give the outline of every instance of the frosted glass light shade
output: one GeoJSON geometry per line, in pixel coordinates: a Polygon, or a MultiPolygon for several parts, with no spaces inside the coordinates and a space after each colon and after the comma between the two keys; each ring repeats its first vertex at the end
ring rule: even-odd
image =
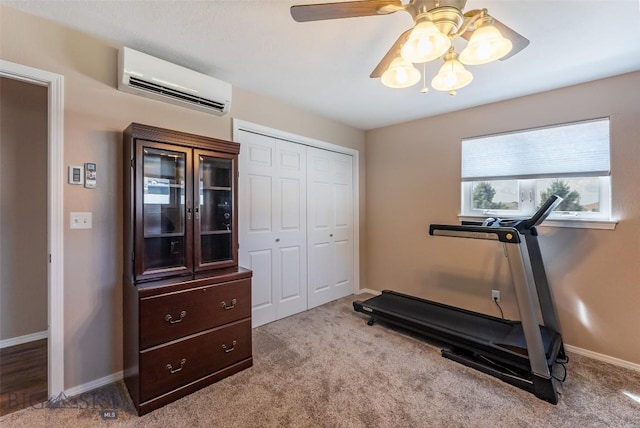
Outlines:
{"type": "Polygon", "coordinates": [[[446,60],[440,69],[438,73],[431,82],[433,88],[442,91],[454,91],[468,85],[473,80],[473,76],[469,71],[465,69],[461,62],[457,60],[458,55],[455,53],[451,53],[446,56],[446,60]]]}
{"type": "Polygon", "coordinates": [[[382,74],[381,79],[382,82],[385,86],[393,88],[404,88],[412,86],[418,82],[421,76],[419,71],[410,63],[406,61],[403,58],[399,57],[394,59],[386,71],[382,74]]]}
{"type": "Polygon", "coordinates": [[[471,37],[467,46],[460,54],[460,61],[465,64],[470,65],[476,65],[485,64],[500,59],[512,50],[512,42],[504,37],[502,35],[497,28],[492,25],[486,25],[476,29],[471,37]]]}
{"type": "Polygon", "coordinates": [[[406,60],[412,63],[422,63],[436,59],[445,54],[451,45],[451,41],[448,36],[442,33],[433,22],[425,20],[416,24],[407,41],[401,48],[401,56],[406,60]]]}

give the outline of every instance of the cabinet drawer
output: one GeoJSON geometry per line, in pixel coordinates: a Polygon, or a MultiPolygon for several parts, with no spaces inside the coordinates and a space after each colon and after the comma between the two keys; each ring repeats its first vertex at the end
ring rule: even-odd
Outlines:
{"type": "Polygon", "coordinates": [[[145,401],[163,394],[250,357],[252,352],[251,337],[251,321],[248,319],[189,337],[163,346],[140,352],[140,402],[145,401]]]}
{"type": "Polygon", "coordinates": [[[251,312],[251,283],[250,278],[213,285],[205,286],[178,292],[143,298],[140,302],[140,349],[144,349],[191,334],[206,330],[248,317],[251,312]]]}

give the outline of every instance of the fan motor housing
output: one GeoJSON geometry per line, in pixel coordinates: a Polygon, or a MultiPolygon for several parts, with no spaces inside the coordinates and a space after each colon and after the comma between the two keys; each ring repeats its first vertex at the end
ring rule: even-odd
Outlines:
{"type": "Polygon", "coordinates": [[[456,33],[464,21],[464,17],[460,9],[453,7],[446,6],[436,8],[428,12],[431,18],[431,20],[443,34],[448,35],[456,33]]]}

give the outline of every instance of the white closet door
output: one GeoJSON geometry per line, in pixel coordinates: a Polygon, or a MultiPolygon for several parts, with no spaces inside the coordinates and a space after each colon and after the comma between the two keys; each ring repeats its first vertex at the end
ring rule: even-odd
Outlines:
{"type": "Polygon", "coordinates": [[[282,318],[307,309],[307,254],[306,231],[306,171],[305,146],[240,130],[239,141],[241,145],[239,168],[242,176],[239,181],[240,200],[239,205],[239,264],[253,270],[252,291],[252,323],[254,327],[282,318]]]}
{"type": "Polygon", "coordinates": [[[353,253],[354,247],[354,221],[352,163],[352,156],[314,148],[307,148],[307,162],[308,198],[307,207],[309,276],[308,281],[308,307],[311,308],[348,295],[353,293],[354,267],[353,253]]]}

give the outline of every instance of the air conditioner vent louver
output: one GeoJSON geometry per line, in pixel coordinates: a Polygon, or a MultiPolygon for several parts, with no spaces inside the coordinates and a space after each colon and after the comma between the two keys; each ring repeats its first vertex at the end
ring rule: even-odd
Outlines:
{"type": "Polygon", "coordinates": [[[173,89],[157,84],[152,83],[141,80],[134,77],[129,78],[129,85],[137,88],[181,100],[213,108],[222,112],[224,110],[225,104],[209,100],[196,96],[173,89]]]}
{"type": "Polygon", "coordinates": [[[122,91],[145,96],[192,109],[209,113],[220,116],[227,114],[230,110],[232,95],[232,88],[231,84],[206,75],[123,46],[118,55],[118,89],[122,91]]]}

